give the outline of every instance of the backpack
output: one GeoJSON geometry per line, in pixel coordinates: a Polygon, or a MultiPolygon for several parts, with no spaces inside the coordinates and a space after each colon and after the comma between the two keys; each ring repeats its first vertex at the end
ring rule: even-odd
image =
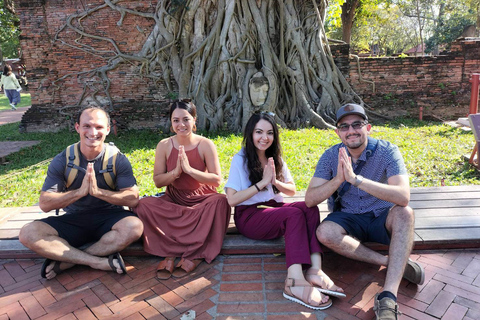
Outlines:
{"type": "MultiPolygon", "coordinates": [[[[105,153],[103,157],[102,166],[102,170],[99,171],[99,173],[103,173],[103,176],[107,184],[112,190],[116,190],[116,178],[115,180],[116,172],[115,165],[117,154],[119,153],[119,149],[115,146],[113,142],[109,142],[106,146],[105,153]]],[[[67,146],[66,151],[66,158],[67,162],[65,170],[65,174],[66,188],[68,189],[72,184],[75,180],[78,174],[78,170],[87,171],[83,168],[79,167],[80,161],[79,153],[80,151],[80,142],[67,146]]]]}

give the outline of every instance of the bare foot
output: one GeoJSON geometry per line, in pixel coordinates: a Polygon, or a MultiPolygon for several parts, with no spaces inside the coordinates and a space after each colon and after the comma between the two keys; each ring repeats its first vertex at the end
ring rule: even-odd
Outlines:
{"type": "Polygon", "coordinates": [[[51,261],[47,266],[45,270],[45,276],[47,280],[52,279],[56,277],[57,275],[70,268],[74,266],[75,264],[51,260],[51,261]]]}
{"type": "MultiPolygon", "coordinates": [[[[344,290],[336,285],[335,286],[334,282],[320,269],[309,268],[305,276],[306,280],[312,284],[314,286],[327,290],[338,293],[340,294],[337,296],[345,296],[344,294],[344,290]]],[[[330,293],[326,292],[324,292],[328,294],[330,293]]]]}
{"type": "MultiPolygon", "coordinates": [[[[114,258],[112,261],[113,267],[114,265],[115,270],[109,265],[107,266],[109,267],[104,270],[110,271],[113,271],[119,274],[123,274],[124,273],[120,264],[118,260],[119,259],[114,258]]],[[[108,263],[108,258],[107,260],[107,265],[108,263]]]]}
{"type": "Polygon", "coordinates": [[[97,257],[100,259],[98,263],[90,266],[95,269],[107,271],[111,271],[115,272],[119,274],[126,274],[127,272],[123,259],[119,253],[116,253],[112,254],[107,257],[97,257]]]}

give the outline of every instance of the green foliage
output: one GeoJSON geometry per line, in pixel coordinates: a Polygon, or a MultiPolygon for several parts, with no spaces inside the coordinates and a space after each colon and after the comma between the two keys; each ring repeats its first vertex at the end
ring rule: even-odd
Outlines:
{"type": "Polygon", "coordinates": [[[425,52],[427,53],[431,52],[438,46],[442,44],[447,44],[447,48],[448,50],[448,45],[461,35],[465,27],[469,25],[475,24],[475,18],[470,11],[465,12],[461,12],[439,19],[437,26],[433,29],[433,36],[429,37],[425,42],[426,47],[425,52]]]}
{"type": "MultiPolygon", "coordinates": [[[[399,146],[404,158],[410,177],[412,187],[429,186],[440,186],[443,178],[446,185],[457,185],[480,184],[480,175],[460,157],[470,153],[474,145],[473,134],[441,124],[435,124],[414,120],[403,119],[384,125],[375,125],[372,130],[372,137],[388,140],[399,146]]],[[[0,125],[0,135],[4,141],[33,140],[41,140],[40,144],[20,151],[7,157],[9,163],[0,167],[0,206],[29,206],[38,202],[39,191],[43,183],[50,160],[68,145],[78,140],[78,133],[64,131],[57,133],[18,133],[18,124],[0,125]]],[[[308,128],[296,130],[281,129],[281,141],[285,160],[294,178],[299,191],[306,190],[320,156],[329,147],[339,142],[338,138],[333,130],[322,130],[308,128]]],[[[154,185],[152,178],[156,144],[166,135],[151,131],[123,131],[116,137],[110,135],[107,140],[115,143],[130,160],[142,195],[155,193],[159,191],[154,185]]],[[[229,170],[232,157],[241,148],[242,136],[229,133],[210,134],[206,134],[217,147],[224,182],[228,179],[229,170]]],[[[217,189],[222,193],[224,184],[217,189]]]]}
{"type": "MultiPolygon", "coordinates": [[[[351,44],[353,50],[359,52],[369,52],[373,50],[379,55],[389,55],[405,51],[420,44],[419,31],[419,23],[421,24],[423,37],[426,44],[426,51],[429,52],[439,44],[448,44],[460,35],[464,27],[469,24],[474,24],[476,17],[480,15],[480,0],[467,0],[463,1],[451,0],[407,0],[365,1],[360,0],[360,5],[357,9],[352,31],[351,44]]],[[[329,4],[325,26],[327,34],[331,39],[342,39],[341,5],[347,0],[332,0],[329,4]]]]}
{"type": "Polygon", "coordinates": [[[394,94],[392,93],[388,93],[386,94],[385,94],[383,98],[385,99],[383,100],[392,100],[394,98],[394,94]]]}
{"type": "MultiPolygon", "coordinates": [[[[31,106],[31,98],[30,94],[26,93],[21,93],[21,101],[17,106],[17,108],[31,106]]],[[[5,96],[3,90],[0,94],[0,111],[5,110],[11,110],[11,106],[9,105],[9,101],[7,97],[5,96]]]]}
{"type": "Polygon", "coordinates": [[[165,98],[170,100],[174,100],[178,99],[178,97],[179,93],[177,92],[168,92],[165,96],[165,98]]]}
{"type": "Polygon", "coordinates": [[[4,8],[4,0],[0,0],[0,47],[3,54],[3,59],[9,58],[13,58],[18,57],[19,49],[19,41],[20,29],[18,28],[19,22],[19,18],[8,11],[4,8]]]}

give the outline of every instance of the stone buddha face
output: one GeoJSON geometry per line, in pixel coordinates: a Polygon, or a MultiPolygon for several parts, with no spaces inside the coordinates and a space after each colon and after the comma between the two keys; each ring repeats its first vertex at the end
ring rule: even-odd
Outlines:
{"type": "Polygon", "coordinates": [[[264,76],[262,72],[258,72],[251,77],[249,84],[249,92],[251,101],[254,106],[260,106],[264,104],[267,98],[269,89],[269,84],[268,79],[264,76]]]}

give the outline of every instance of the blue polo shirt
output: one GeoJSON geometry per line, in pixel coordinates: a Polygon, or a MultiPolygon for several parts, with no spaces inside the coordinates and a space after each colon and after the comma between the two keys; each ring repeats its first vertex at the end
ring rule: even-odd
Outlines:
{"type": "MultiPolygon", "coordinates": [[[[378,140],[377,148],[358,174],[369,180],[387,184],[388,178],[397,175],[408,175],[403,159],[399,151],[398,147],[385,140],[378,140]]],[[[384,210],[393,206],[393,203],[379,199],[360,189],[351,185],[348,191],[341,197],[341,211],[354,214],[360,214],[373,211],[376,217],[384,210]]],[[[314,177],[330,180],[336,176],[337,172],[339,148],[346,146],[341,143],[326,150],[318,161],[314,175],[314,177]]],[[[367,161],[366,148],[356,163],[352,163],[353,171],[361,161],[367,161]]],[[[328,200],[328,207],[331,212],[333,209],[334,199],[332,195],[328,200]]],[[[342,184],[338,190],[342,190],[343,184],[342,184]]]]}

